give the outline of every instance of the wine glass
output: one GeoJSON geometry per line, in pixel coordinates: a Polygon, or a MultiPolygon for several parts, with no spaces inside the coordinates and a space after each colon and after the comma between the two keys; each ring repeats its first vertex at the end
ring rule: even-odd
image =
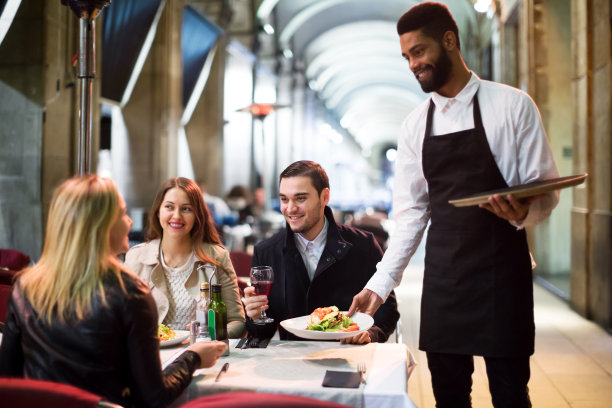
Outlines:
{"type": "MultiPolygon", "coordinates": [[[[255,289],[255,293],[258,295],[269,295],[274,280],[273,269],[269,266],[257,266],[250,269],[250,280],[251,284],[255,289]]],[[[254,323],[263,325],[264,324],[273,322],[273,319],[266,316],[265,310],[261,310],[259,319],[254,320],[254,323]]]]}

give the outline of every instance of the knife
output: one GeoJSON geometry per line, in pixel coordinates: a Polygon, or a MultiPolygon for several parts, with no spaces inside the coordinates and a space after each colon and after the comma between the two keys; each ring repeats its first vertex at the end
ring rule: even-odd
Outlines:
{"type": "Polygon", "coordinates": [[[219,382],[220,378],[221,377],[223,373],[227,372],[229,368],[229,363],[226,362],[222,367],[217,376],[215,380],[215,382],[219,382]]]}

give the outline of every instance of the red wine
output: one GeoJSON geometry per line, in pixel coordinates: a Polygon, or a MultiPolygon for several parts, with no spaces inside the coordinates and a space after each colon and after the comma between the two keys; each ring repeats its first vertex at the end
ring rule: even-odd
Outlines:
{"type": "Polygon", "coordinates": [[[253,285],[255,289],[255,293],[259,295],[264,295],[268,296],[270,292],[273,282],[271,281],[257,281],[259,282],[254,282],[253,285]]]}

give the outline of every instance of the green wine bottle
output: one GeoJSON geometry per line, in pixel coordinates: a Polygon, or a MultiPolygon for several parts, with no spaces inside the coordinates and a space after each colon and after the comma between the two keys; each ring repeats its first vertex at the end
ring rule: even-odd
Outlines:
{"type": "Polygon", "coordinates": [[[227,311],[226,306],[222,299],[221,292],[221,284],[211,284],[212,294],[212,298],[209,307],[209,331],[212,340],[224,341],[227,345],[225,355],[229,354],[229,345],[227,325],[227,311]],[[214,316],[214,319],[210,318],[214,316]],[[214,337],[212,336],[214,331],[214,337]]]}

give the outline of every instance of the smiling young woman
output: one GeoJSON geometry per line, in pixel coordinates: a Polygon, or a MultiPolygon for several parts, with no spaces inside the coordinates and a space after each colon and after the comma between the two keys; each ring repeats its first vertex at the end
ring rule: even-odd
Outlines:
{"type": "Polygon", "coordinates": [[[227,306],[228,318],[228,331],[230,337],[239,337],[243,335],[245,318],[240,298],[236,275],[230,260],[228,252],[221,242],[199,186],[190,179],[180,177],[167,180],[159,189],[150,211],[147,235],[147,242],[131,248],[126,255],[125,265],[138,274],[150,287],[158,309],[159,321],[174,329],[184,329],[193,319],[199,294],[199,284],[210,279],[201,265],[214,265],[218,268],[213,280],[222,285],[222,297],[227,306]]]}

